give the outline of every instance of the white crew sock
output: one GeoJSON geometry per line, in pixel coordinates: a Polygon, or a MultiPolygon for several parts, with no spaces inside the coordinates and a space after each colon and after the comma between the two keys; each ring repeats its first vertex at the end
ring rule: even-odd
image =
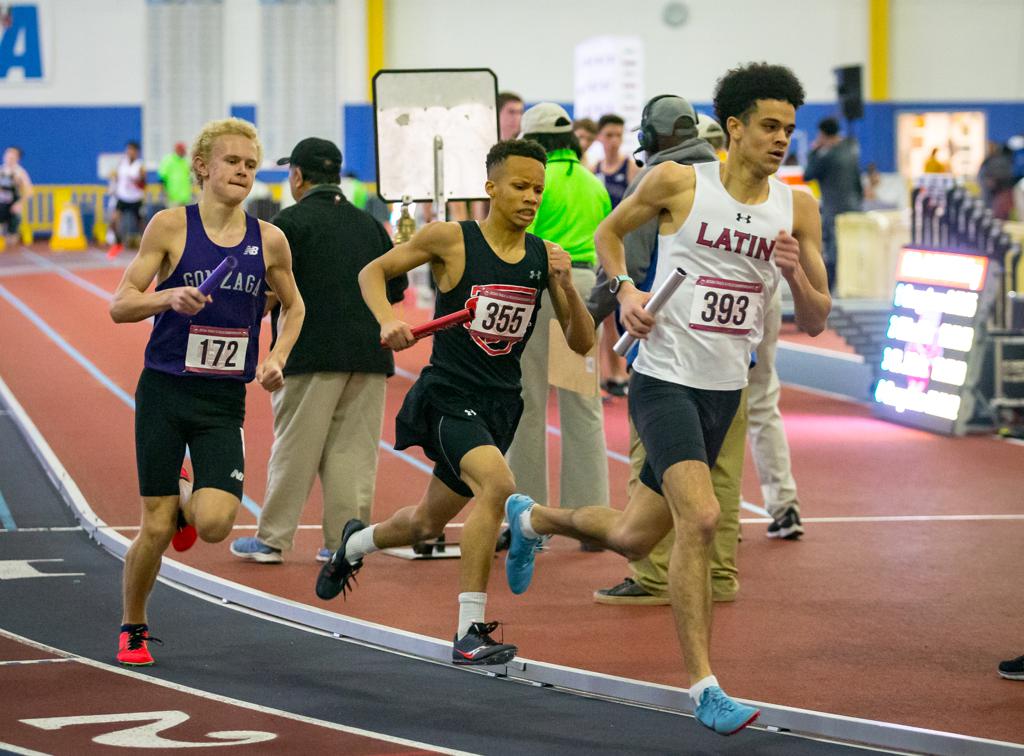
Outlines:
{"type": "Polygon", "coordinates": [[[719,686],[717,679],[714,675],[710,675],[690,686],[689,693],[695,706],[700,704],[700,701],[703,691],[712,686],[719,686]]]}
{"type": "Polygon", "coordinates": [[[459,606],[459,620],[456,638],[460,639],[466,635],[473,623],[483,623],[484,619],[487,596],[486,592],[465,592],[458,595],[459,606]]]}
{"type": "Polygon", "coordinates": [[[345,551],[345,557],[349,564],[354,564],[368,554],[378,551],[379,547],[374,544],[373,539],[373,532],[377,525],[373,524],[353,534],[348,540],[345,551]]]}
{"type": "Polygon", "coordinates": [[[519,521],[521,531],[526,538],[532,539],[536,539],[541,537],[534,529],[531,522],[531,516],[534,505],[532,505],[520,514],[519,521]]]}

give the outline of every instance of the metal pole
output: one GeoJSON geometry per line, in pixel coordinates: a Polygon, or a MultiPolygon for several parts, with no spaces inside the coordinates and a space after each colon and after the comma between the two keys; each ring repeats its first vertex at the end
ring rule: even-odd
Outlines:
{"type": "Polygon", "coordinates": [[[444,196],[444,149],[443,138],[439,135],[434,136],[434,215],[436,219],[443,222],[447,220],[446,215],[446,204],[444,196]]]}

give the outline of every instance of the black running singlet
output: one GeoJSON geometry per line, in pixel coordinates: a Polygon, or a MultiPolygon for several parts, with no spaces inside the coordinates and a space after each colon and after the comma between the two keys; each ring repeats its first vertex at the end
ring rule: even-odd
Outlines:
{"type": "Polygon", "coordinates": [[[463,220],[460,224],[465,246],[465,267],[462,277],[452,290],[437,294],[435,318],[466,308],[471,299],[475,302],[476,314],[471,323],[435,333],[429,369],[439,378],[476,388],[521,391],[520,357],[536,321],[541,295],[548,285],[548,259],[544,240],[531,234],[525,235],[525,256],[515,264],[500,259],[487,242],[476,222],[463,220]]]}

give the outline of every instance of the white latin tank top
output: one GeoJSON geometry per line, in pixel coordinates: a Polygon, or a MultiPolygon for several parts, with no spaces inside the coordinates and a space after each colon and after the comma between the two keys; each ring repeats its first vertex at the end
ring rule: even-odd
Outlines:
{"type": "Polygon", "coordinates": [[[682,268],[688,277],[661,309],[651,334],[642,343],[633,368],[643,374],[669,382],[706,390],[732,390],[746,387],[751,353],[762,340],[765,308],[779,285],[781,274],[772,256],[779,231],[793,232],[793,189],[770,176],[768,199],[757,205],[742,204],[731,196],[721,182],[719,161],[694,164],[696,179],[692,210],[677,233],[659,236],[656,275],[652,290],[657,290],[676,268],[682,268]]]}

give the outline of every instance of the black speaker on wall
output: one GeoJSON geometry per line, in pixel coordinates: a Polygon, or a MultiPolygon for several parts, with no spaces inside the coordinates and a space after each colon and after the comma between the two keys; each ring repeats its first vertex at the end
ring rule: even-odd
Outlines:
{"type": "Polygon", "coordinates": [[[836,79],[838,98],[843,114],[847,121],[860,120],[864,114],[862,91],[862,66],[857,65],[834,68],[836,79]]]}

